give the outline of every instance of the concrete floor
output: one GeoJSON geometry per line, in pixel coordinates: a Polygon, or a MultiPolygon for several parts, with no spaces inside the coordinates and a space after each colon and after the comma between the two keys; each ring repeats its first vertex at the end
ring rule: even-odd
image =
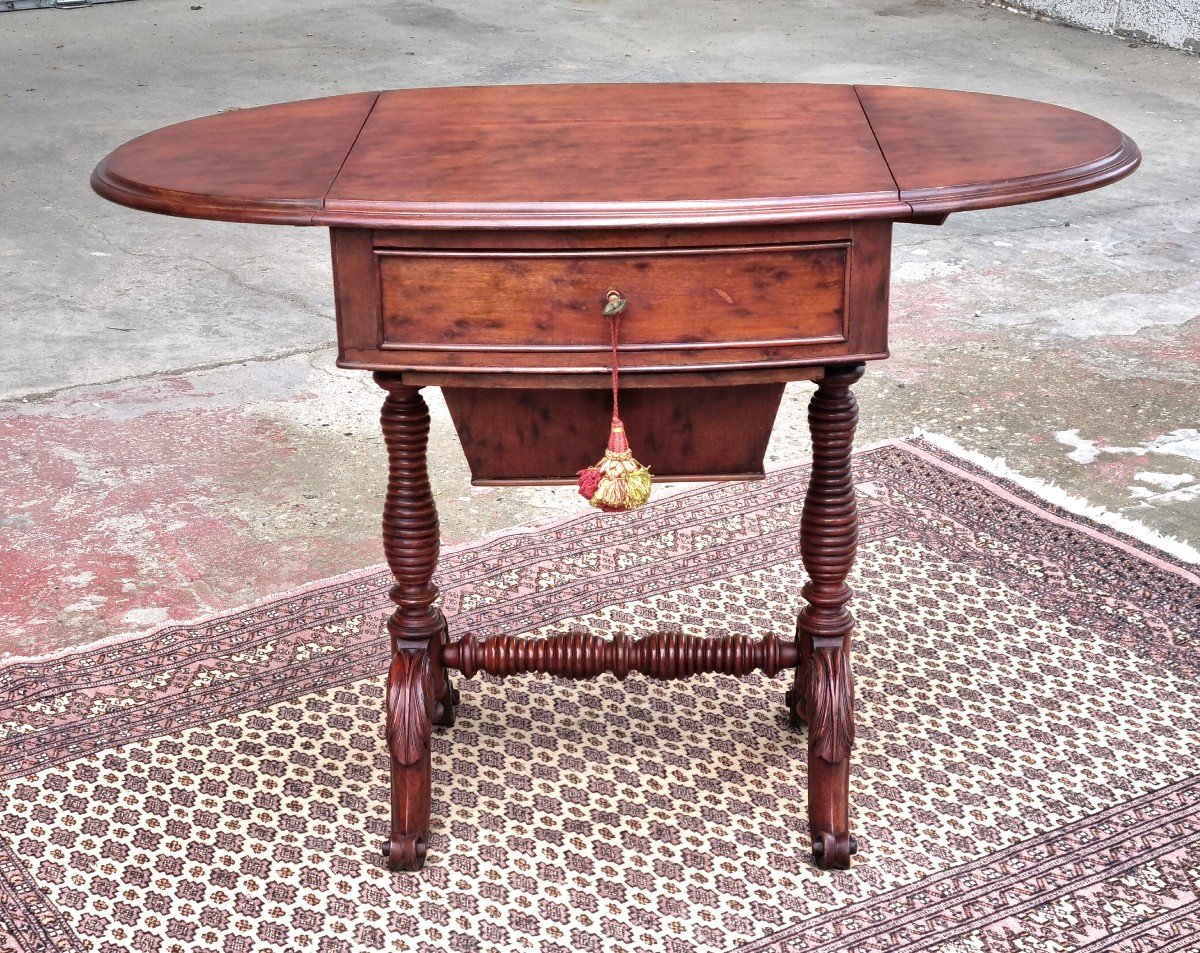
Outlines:
{"type": "MultiPolygon", "coordinates": [[[[1105,116],[1139,141],[1147,160],[1135,177],[1108,189],[1054,202],[954,217],[942,228],[898,226],[892,309],[894,358],[871,368],[860,388],[863,444],[925,428],[1200,547],[1200,237],[1200,59],[954,0],[737,0],[651,4],[630,0],[321,3],[310,0],[186,3],[138,0],[83,9],[0,14],[0,491],[0,655],[32,655],[227,607],[381,559],[377,536],[384,460],[376,428],[379,395],[365,375],[333,367],[334,326],[326,237],[321,230],[207,223],[135,213],[95,198],[86,184],[94,162],[125,139],[164,124],[224,109],[367,88],[550,81],[771,80],[891,83],[954,87],[1049,100],[1105,116]]],[[[572,490],[474,490],[441,401],[435,406],[434,477],[448,542],[583,510],[572,490]]],[[[769,457],[774,464],[805,456],[804,385],[789,389],[769,457]]]]}

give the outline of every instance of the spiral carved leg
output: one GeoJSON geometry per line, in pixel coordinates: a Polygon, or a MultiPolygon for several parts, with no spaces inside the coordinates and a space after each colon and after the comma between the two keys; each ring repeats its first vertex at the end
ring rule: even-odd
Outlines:
{"type": "Polygon", "coordinates": [[[850,457],[859,411],[850,387],[862,376],[863,364],[828,367],[808,408],[813,445],[813,467],[802,514],[801,555],[810,580],[802,591],[807,602],[796,624],[801,659],[788,700],[793,724],[808,721],[809,817],[815,863],[823,869],[848,868],[858,845],[849,832],[849,757],[854,738],[853,687],[850,664],[850,637],[854,623],[847,607],[852,594],[846,582],[857,548],[858,526],[850,457]]]}
{"type": "Polygon", "coordinates": [[[438,518],[428,477],[426,454],[430,421],[428,409],[417,388],[404,385],[397,375],[377,373],[374,380],[388,392],[380,417],[388,457],[389,475],[383,520],[383,546],[395,583],[388,594],[396,607],[386,624],[393,652],[387,690],[387,735],[391,766],[391,831],[382,851],[391,869],[416,870],[423,865],[428,841],[431,798],[430,736],[432,723],[453,724],[453,690],[441,662],[441,650],[446,638],[446,622],[434,604],[439,594],[432,580],[440,545],[438,518]]]}

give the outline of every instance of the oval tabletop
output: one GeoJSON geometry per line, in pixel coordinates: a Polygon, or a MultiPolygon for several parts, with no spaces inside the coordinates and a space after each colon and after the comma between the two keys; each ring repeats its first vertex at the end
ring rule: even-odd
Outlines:
{"type": "Polygon", "coordinates": [[[114,202],[162,213],[233,221],[389,228],[484,227],[595,227],[729,224],[869,218],[936,218],[948,213],[1034,201],[1093,189],[1132,173],[1141,159],[1136,145],[1116,128],[1087,114],[1039,102],[975,93],[901,87],[798,84],[611,84],[435,88],[363,93],[232,111],[170,126],[132,140],[105,157],[92,175],[93,189],[114,202]]]}

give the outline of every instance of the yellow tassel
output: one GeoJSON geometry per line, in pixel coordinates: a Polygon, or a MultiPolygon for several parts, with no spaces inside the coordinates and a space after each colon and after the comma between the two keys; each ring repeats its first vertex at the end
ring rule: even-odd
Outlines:
{"type": "Polygon", "coordinates": [[[650,471],[635,460],[631,452],[615,453],[606,450],[605,456],[595,467],[601,471],[600,479],[595,493],[590,500],[591,504],[606,511],[633,510],[645,504],[650,497],[652,481],[650,471]]]}
{"type": "Polygon", "coordinates": [[[607,512],[637,509],[647,502],[651,494],[652,478],[649,469],[643,466],[633,457],[624,434],[624,429],[619,419],[614,419],[608,448],[600,461],[579,473],[580,493],[590,500],[590,504],[607,512]]]}

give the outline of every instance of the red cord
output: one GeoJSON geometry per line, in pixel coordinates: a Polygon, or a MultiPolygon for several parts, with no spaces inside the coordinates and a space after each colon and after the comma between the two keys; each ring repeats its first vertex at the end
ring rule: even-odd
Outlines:
{"type": "Polygon", "coordinates": [[[619,419],[618,386],[619,369],[618,364],[618,342],[620,314],[619,312],[611,317],[612,370],[613,416],[614,421],[619,419]]]}

